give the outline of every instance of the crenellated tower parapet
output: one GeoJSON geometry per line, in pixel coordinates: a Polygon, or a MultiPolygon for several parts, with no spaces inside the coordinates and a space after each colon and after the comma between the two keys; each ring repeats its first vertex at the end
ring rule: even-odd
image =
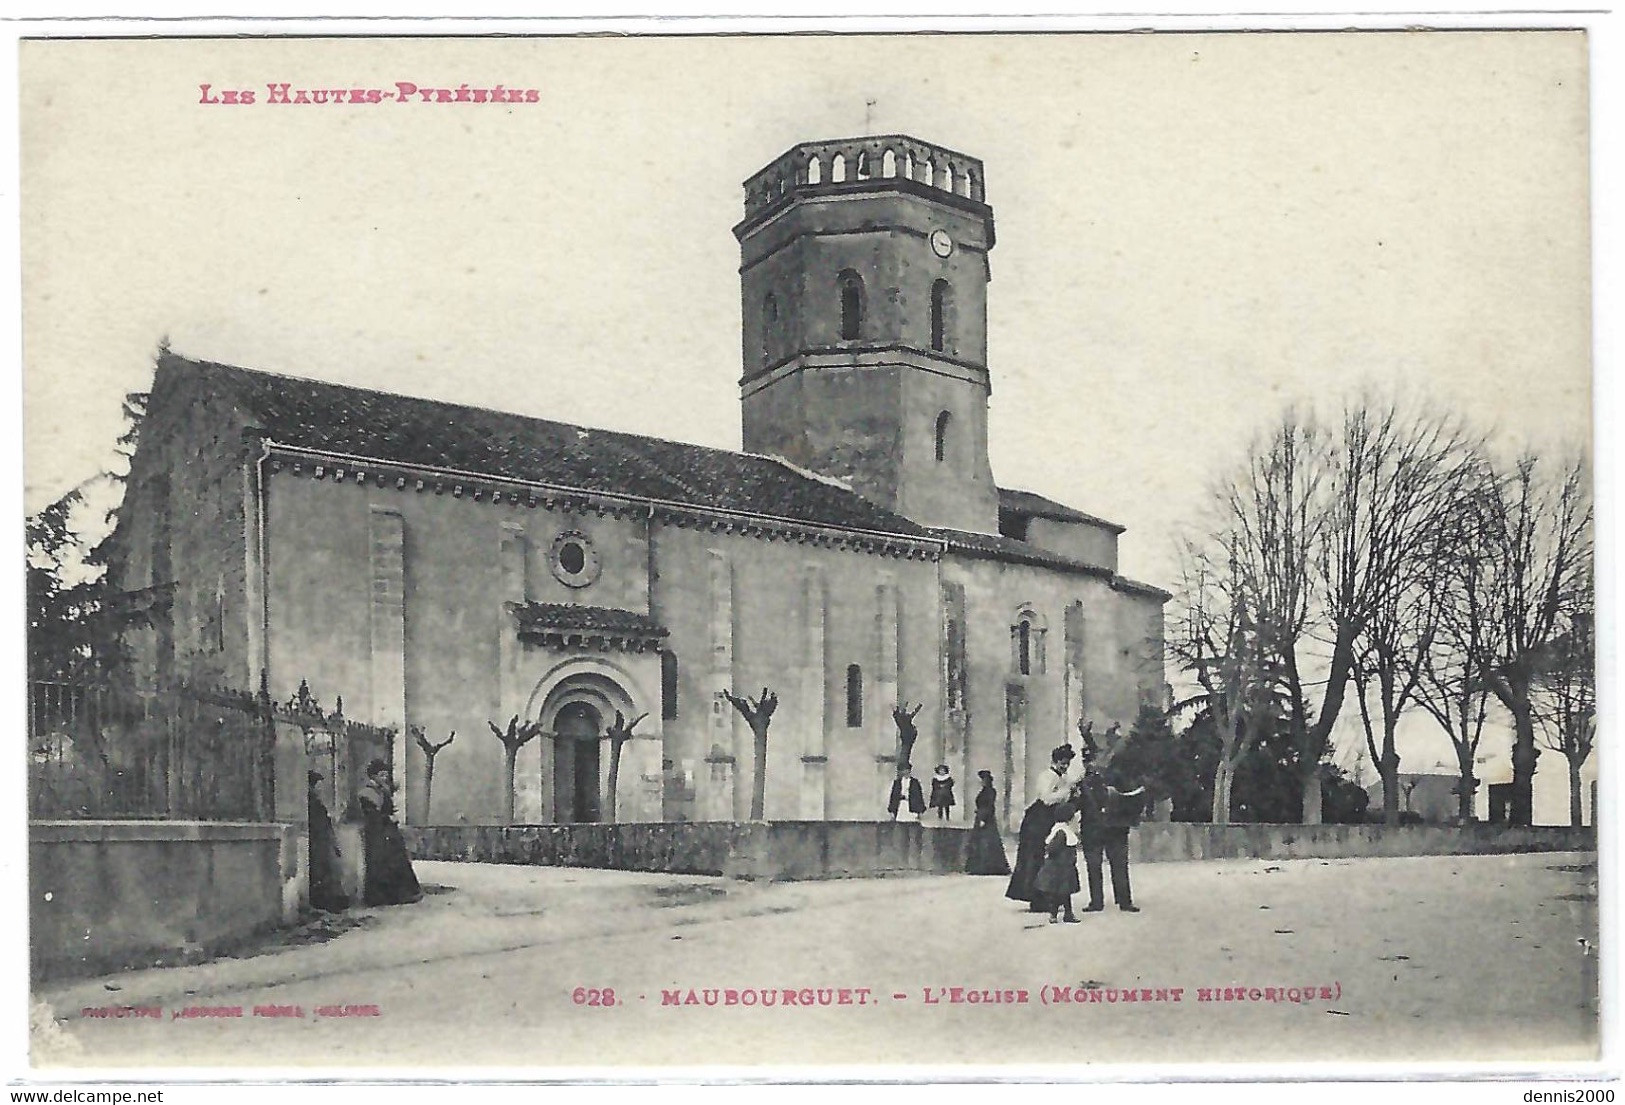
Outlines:
{"type": "Polygon", "coordinates": [[[747,222],[800,192],[814,190],[834,192],[860,190],[864,188],[914,185],[978,204],[985,204],[985,177],[981,160],[904,134],[807,142],[794,147],[745,181],[747,222]]]}
{"type": "Polygon", "coordinates": [[[743,440],[746,450],[774,454],[838,479],[890,509],[927,524],[996,534],[999,509],[986,449],[988,394],[986,299],[994,234],[981,160],[907,135],[889,135],[806,142],[793,147],[746,180],[745,218],[733,229],[741,247],[743,440]]]}

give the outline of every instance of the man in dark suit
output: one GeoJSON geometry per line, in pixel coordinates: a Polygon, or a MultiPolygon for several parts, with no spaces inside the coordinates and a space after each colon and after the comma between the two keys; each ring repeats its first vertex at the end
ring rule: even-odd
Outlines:
{"type": "Polygon", "coordinates": [[[912,776],[911,764],[904,762],[898,765],[898,774],[892,786],[888,802],[888,812],[895,821],[918,822],[926,807],[921,783],[912,776]]]}
{"type": "Polygon", "coordinates": [[[1144,806],[1144,787],[1124,793],[1109,785],[1095,763],[1097,748],[1086,734],[1082,756],[1085,767],[1083,780],[1077,786],[1074,799],[1079,805],[1081,815],[1080,847],[1085,859],[1090,899],[1085,911],[1101,911],[1104,907],[1102,857],[1109,863],[1114,901],[1121,911],[1140,912],[1133,902],[1128,867],[1128,839],[1131,828],[1138,823],[1144,806]]]}

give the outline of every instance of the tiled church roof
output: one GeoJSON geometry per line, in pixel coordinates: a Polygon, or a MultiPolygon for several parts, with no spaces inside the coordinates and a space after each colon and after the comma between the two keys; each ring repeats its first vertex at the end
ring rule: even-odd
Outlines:
{"type": "Polygon", "coordinates": [[[1098,526],[1119,534],[1124,532],[1125,527],[1078,510],[1033,492],[1000,487],[998,491],[999,507],[1001,512],[1098,526]]]}
{"type": "Polygon", "coordinates": [[[641,652],[659,647],[670,631],[649,616],[632,611],[602,607],[531,602],[508,604],[521,638],[546,644],[553,643],[573,647],[597,647],[641,652]]]}
{"type": "Polygon", "coordinates": [[[523,628],[550,628],[608,632],[637,633],[660,637],[667,636],[668,630],[647,615],[621,609],[580,605],[531,602],[523,604],[515,604],[513,613],[523,628]]]}
{"type": "Polygon", "coordinates": [[[1006,536],[984,534],[961,530],[936,528],[928,531],[934,536],[946,542],[950,550],[971,557],[1021,563],[1092,575],[1107,579],[1115,578],[1111,569],[1079,560],[1006,536]]]}
{"type": "Polygon", "coordinates": [[[527,416],[185,359],[171,355],[164,362],[178,370],[198,372],[242,407],[275,443],[395,463],[453,470],[549,486],[908,537],[927,538],[926,530],[853,492],[772,458],[584,427],[527,416]]]}

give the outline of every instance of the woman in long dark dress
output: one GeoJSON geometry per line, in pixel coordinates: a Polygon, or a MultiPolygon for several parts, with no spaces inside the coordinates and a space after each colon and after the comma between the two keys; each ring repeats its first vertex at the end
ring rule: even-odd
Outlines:
{"type": "Polygon", "coordinates": [[[1010,868],[998,828],[996,814],[996,792],[991,771],[983,770],[978,773],[983,785],[974,800],[974,820],[967,846],[966,873],[973,875],[1010,875],[1010,868]]]}
{"type": "Polygon", "coordinates": [[[328,812],[318,792],[318,786],[324,777],[319,772],[307,772],[308,788],[309,863],[309,880],[310,902],[315,909],[331,912],[338,912],[347,909],[350,901],[344,890],[336,835],[328,812]]]}
{"type": "Polygon", "coordinates": [[[1055,823],[1056,810],[1070,795],[1073,786],[1083,775],[1073,767],[1076,754],[1069,743],[1052,750],[1052,763],[1038,783],[1036,797],[1025,813],[1018,832],[1016,861],[1005,896],[1013,900],[1029,903],[1029,911],[1043,912],[1041,895],[1035,896],[1033,884],[1044,861],[1045,842],[1055,823]]]}
{"type": "Polygon", "coordinates": [[[367,905],[403,904],[419,900],[423,894],[410,862],[402,834],[394,819],[395,814],[387,764],[382,760],[374,760],[367,767],[367,782],[359,790],[357,796],[362,816],[362,830],[365,867],[363,896],[367,905]]]}

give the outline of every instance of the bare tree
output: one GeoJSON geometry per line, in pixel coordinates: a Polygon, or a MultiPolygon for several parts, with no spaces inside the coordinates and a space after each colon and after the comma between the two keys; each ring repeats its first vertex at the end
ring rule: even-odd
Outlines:
{"type": "Polygon", "coordinates": [[[1567,612],[1565,629],[1548,650],[1549,660],[1537,681],[1534,714],[1544,748],[1563,754],[1568,767],[1570,824],[1577,828],[1584,825],[1581,778],[1581,770],[1592,751],[1596,732],[1595,697],[1594,604],[1588,585],[1576,599],[1576,608],[1567,612]]]}
{"type": "Polygon", "coordinates": [[[642,713],[628,723],[622,712],[616,711],[614,724],[608,728],[604,735],[610,744],[610,763],[607,782],[606,801],[608,815],[611,822],[617,820],[618,773],[625,743],[633,737],[636,726],[649,715],[642,713]]]}
{"type": "Polygon", "coordinates": [[[1300,757],[1308,757],[1309,770],[1304,776],[1303,821],[1316,824],[1320,819],[1319,761],[1323,757],[1329,725],[1324,734],[1316,732],[1317,715],[1310,703],[1310,685],[1306,670],[1314,661],[1305,653],[1324,611],[1316,605],[1316,555],[1325,543],[1328,509],[1327,498],[1332,464],[1326,432],[1312,418],[1290,408],[1250,455],[1244,475],[1230,486],[1226,508],[1242,573],[1252,595],[1252,614],[1264,666],[1272,673],[1285,706],[1286,719],[1300,757]]]}
{"type": "Polygon", "coordinates": [[[515,814],[516,770],[517,756],[521,748],[543,732],[540,721],[528,721],[521,724],[517,715],[509,721],[506,732],[491,721],[487,725],[503,744],[505,749],[504,823],[513,824],[515,814]]]}
{"type": "Polygon", "coordinates": [[[1414,542],[1415,555],[1395,558],[1394,575],[1378,593],[1357,641],[1349,674],[1356,690],[1367,746],[1382,782],[1384,823],[1399,824],[1398,782],[1400,761],[1396,745],[1397,726],[1403,713],[1418,702],[1422,682],[1428,670],[1448,598],[1448,566],[1442,556],[1458,534],[1454,520],[1462,501],[1449,496],[1458,489],[1443,488],[1433,507],[1412,520],[1416,530],[1407,539],[1414,542]],[[1376,698],[1378,727],[1373,725],[1371,699],[1376,698]],[[1376,730],[1380,726],[1380,748],[1376,730]]]}
{"type": "MultiPolygon", "coordinates": [[[[438,743],[432,743],[427,739],[425,730],[421,727],[414,726],[409,729],[415,742],[425,756],[424,789],[424,823],[432,825],[432,788],[434,776],[436,756],[455,739],[455,731],[451,732],[446,739],[438,743]]],[[[512,788],[510,777],[510,794],[512,788]]]]}
{"type": "Polygon", "coordinates": [[[1452,536],[1438,548],[1435,584],[1438,599],[1437,623],[1431,646],[1422,656],[1422,668],[1415,694],[1417,703],[1440,725],[1452,743],[1458,767],[1458,820],[1465,823],[1474,819],[1474,797],[1479,783],[1476,774],[1477,755],[1494,695],[1485,676],[1485,659],[1501,653],[1490,605],[1493,564],[1494,501],[1498,494],[1486,472],[1482,485],[1459,504],[1450,531],[1452,536]]]}
{"type": "Polygon", "coordinates": [[[1385,781],[1385,808],[1391,806],[1399,760],[1391,745],[1398,717],[1413,700],[1422,664],[1421,653],[1430,647],[1438,608],[1430,593],[1434,561],[1458,504],[1472,494],[1483,471],[1476,443],[1457,418],[1364,398],[1347,406],[1330,458],[1326,515],[1318,549],[1321,617],[1329,648],[1323,694],[1311,721],[1299,702],[1294,703],[1293,717],[1306,822],[1319,822],[1319,770],[1357,662],[1364,656],[1367,677],[1382,697],[1383,750],[1372,749],[1375,764],[1385,781]]]}
{"type": "Polygon", "coordinates": [[[765,686],[757,699],[741,698],[728,691],[723,691],[724,698],[744,717],[754,736],[754,775],[750,818],[761,821],[765,815],[765,775],[768,733],[771,721],[778,704],[778,697],[765,686]]]}
{"type": "Polygon", "coordinates": [[[892,716],[898,733],[897,760],[899,764],[910,761],[912,750],[917,740],[918,734],[915,719],[923,707],[922,703],[911,708],[905,699],[892,708],[892,716]]]}
{"type": "Polygon", "coordinates": [[[1526,452],[1501,482],[1491,505],[1492,576],[1489,591],[1490,618],[1494,623],[1495,653],[1482,658],[1482,667],[1491,690],[1511,716],[1514,730],[1512,824],[1527,825],[1532,822],[1532,782],[1537,759],[1535,714],[1537,683],[1550,658],[1551,647],[1565,631],[1564,612],[1576,608],[1579,594],[1589,588],[1592,568],[1592,498],[1583,457],[1559,468],[1526,452]]]}
{"type": "Polygon", "coordinates": [[[1231,792],[1235,769],[1275,719],[1268,670],[1250,608],[1249,588],[1242,573],[1241,560],[1220,550],[1220,563],[1214,564],[1209,547],[1187,542],[1181,608],[1176,615],[1171,650],[1183,669],[1195,680],[1200,692],[1176,705],[1176,709],[1206,709],[1213,721],[1221,744],[1214,779],[1211,820],[1217,824],[1231,821],[1231,792]]]}

